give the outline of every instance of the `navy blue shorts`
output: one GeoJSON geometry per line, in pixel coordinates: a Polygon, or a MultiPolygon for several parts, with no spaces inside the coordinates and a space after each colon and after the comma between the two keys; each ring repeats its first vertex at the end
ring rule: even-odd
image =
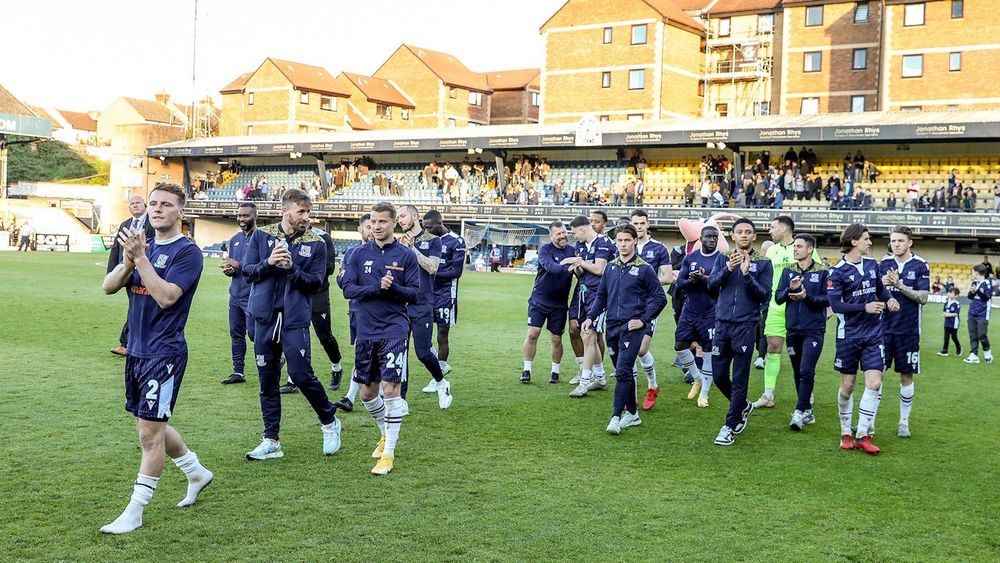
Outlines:
{"type": "Polygon", "coordinates": [[[456,326],[458,313],[457,299],[450,299],[449,301],[441,303],[433,309],[434,321],[439,327],[449,328],[456,326]]]}
{"type": "Polygon", "coordinates": [[[836,344],[836,352],[834,364],[834,369],[841,374],[854,375],[858,372],[859,364],[861,371],[868,371],[872,370],[883,371],[885,368],[884,351],[881,339],[876,340],[862,339],[837,339],[836,344]]]}
{"type": "Polygon", "coordinates": [[[187,353],[178,355],[154,358],[141,358],[130,355],[126,357],[124,380],[125,386],[125,410],[144,420],[166,422],[172,414],[187,363],[187,353]]]}
{"type": "MultiPolygon", "coordinates": [[[[581,325],[587,319],[589,309],[596,299],[596,290],[591,290],[582,292],[575,292],[570,304],[569,313],[570,320],[575,320],[581,325]]],[[[606,314],[602,314],[598,319],[594,319],[594,325],[593,330],[603,333],[605,329],[605,320],[606,314]]]]}
{"type": "Polygon", "coordinates": [[[703,350],[711,350],[715,332],[715,319],[693,319],[683,314],[678,321],[675,333],[675,341],[691,343],[696,342],[701,346],[703,350]]]}
{"type": "Polygon", "coordinates": [[[380,382],[393,383],[402,383],[408,379],[408,369],[407,360],[409,339],[399,339],[359,340],[355,342],[355,373],[353,379],[356,383],[369,385],[380,382]]]}
{"type": "Polygon", "coordinates": [[[920,370],[919,343],[919,335],[907,335],[883,334],[886,370],[894,366],[896,373],[918,374],[920,370]]]}
{"type": "Polygon", "coordinates": [[[545,325],[550,333],[557,335],[563,334],[567,321],[568,311],[568,307],[553,307],[540,304],[536,304],[529,301],[528,306],[528,310],[527,323],[529,327],[540,328],[545,325]]]}

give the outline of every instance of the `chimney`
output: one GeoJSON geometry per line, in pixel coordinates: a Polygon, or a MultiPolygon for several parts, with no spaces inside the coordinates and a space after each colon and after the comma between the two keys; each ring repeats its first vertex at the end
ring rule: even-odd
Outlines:
{"type": "Polygon", "coordinates": [[[161,92],[157,93],[155,97],[156,101],[162,104],[166,105],[170,100],[170,96],[165,90],[161,90],[161,92]]]}

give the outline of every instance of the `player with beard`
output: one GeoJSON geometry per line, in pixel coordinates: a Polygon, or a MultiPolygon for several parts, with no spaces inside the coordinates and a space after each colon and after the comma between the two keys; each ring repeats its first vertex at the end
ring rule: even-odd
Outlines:
{"type": "Polygon", "coordinates": [[[551,369],[549,382],[555,384],[559,382],[560,365],[563,353],[562,335],[567,322],[569,293],[572,287],[573,275],[569,266],[564,261],[575,257],[576,250],[568,241],[566,226],[561,221],[554,221],[548,226],[550,242],[540,248],[538,254],[538,268],[533,288],[528,301],[528,332],[523,345],[524,359],[524,368],[519,382],[526,384],[530,383],[532,366],[537,349],[537,342],[544,324],[550,333],[551,351],[551,369]]]}

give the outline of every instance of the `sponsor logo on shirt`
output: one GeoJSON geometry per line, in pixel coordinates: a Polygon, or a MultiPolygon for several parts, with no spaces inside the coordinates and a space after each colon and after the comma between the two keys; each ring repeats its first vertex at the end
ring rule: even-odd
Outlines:
{"type": "Polygon", "coordinates": [[[401,272],[406,270],[402,267],[398,265],[398,262],[394,261],[393,261],[391,265],[385,265],[386,269],[391,270],[399,271],[401,272]]]}

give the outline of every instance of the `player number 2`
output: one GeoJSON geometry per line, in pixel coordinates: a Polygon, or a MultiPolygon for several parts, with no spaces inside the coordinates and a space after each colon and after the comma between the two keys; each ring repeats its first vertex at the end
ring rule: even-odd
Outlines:
{"type": "Polygon", "coordinates": [[[159,386],[158,382],[154,380],[151,380],[147,382],[149,389],[145,396],[146,399],[153,400],[157,400],[159,386]]]}

